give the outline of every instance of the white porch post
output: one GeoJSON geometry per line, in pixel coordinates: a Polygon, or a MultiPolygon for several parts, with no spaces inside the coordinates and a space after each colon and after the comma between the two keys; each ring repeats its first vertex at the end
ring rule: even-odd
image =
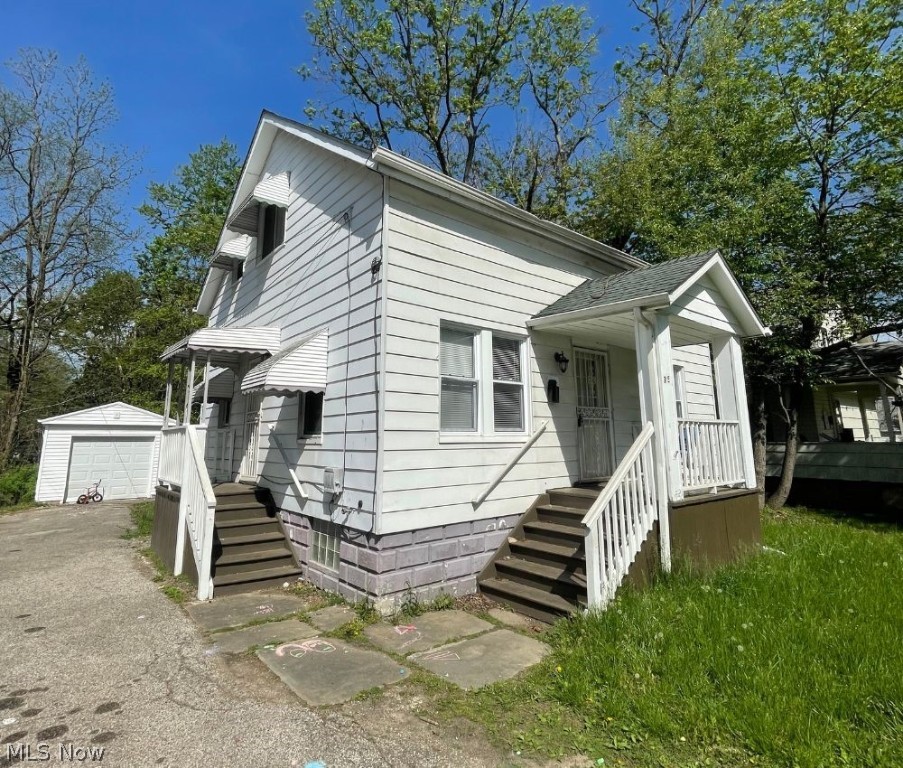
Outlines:
{"type": "Polygon", "coordinates": [[[173,388],[174,360],[170,358],[168,365],[167,379],[165,393],[165,397],[163,419],[163,429],[168,428],[171,411],[173,388]]]}
{"type": "Polygon", "coordinates": [[[897,441],[894,429],[894,414],[888,395],[888,387],[881,381],[880,386],[881,395],[883,406],[885,424],[889,434],[889,442],[894,443],[897,441]]]}
{"type": "Polygon", "coordinates": [[[196,361],[196,353],[192,350],[190,353],[189,371],[186,379],[186,383],[184,409],[184,423],[186,426],[191,424],[191,411],[195,373],[196,361]]]}
{"type": "Polygon", "coordinates": [[[634,323],[641,419],[644,425],[650,420],[655,430],[653,440],[655,475],[654,481],[657,491],[661,567],[666,573],[671,571],[671,547],[669,517],[670,511],[667,475],[668,476],[661,401],[657,394],[658,368],[655,351],[655,330],[653,325],[645,319],[640,308],[634,310],[634,323]]]}
{"type": "Polygon", "coordinates": [[[752,442],[741,345],[739,339],[731,334],[715,338],[712,342],[713,364],[722,419],[738,421],[741,458],[745,488],[756,489],[756,482],[752,442]]]}
{"type": "Polygon", "coordinates": [[[669,315],[658,312],[655,317],[655,354],[658,370],[655,392],[660,401],[664,450],[666,459],[665,466],[668,478],[669,497],[671,501],[681,501],[684,497],[677,419],[675,386],[674,382],[670,322],[669,315]]]}

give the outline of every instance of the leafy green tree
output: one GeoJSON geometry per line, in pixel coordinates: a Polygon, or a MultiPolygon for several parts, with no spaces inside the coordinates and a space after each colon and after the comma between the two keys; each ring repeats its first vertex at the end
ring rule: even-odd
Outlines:
{"type": "Polygon", "coordinates": [[[597,38],[583,9],[555,4],[531,14],[526,0],[453,0],[439,3],[432,0],[318,0],[306,18],[319,58],[300,71],[304,77],[322,76],[340,96],[338,104],[326,109],[318,103],[307,107],[310,117],[322,117],[327,130],[358,143],[398,148],[472,185],[486,186],[528,208],[561,218],[570,210],[579,176],[573,165],[594,137],[598,119],[608,104],[597,97],[597,77],[592,67],[597,38]],[[517,123],[513,134],[492,124],[494,118],[517,123]]]}
{"type": "Polygon", "coordinates": [[[43,357],[54,355],[54,348],[76,296],[117,259],[117,249],[127,236],[118,205],[118,196],[133,176],[134,160],[103,139],[115,120],[113,96],[108,84],[96,82],[84,60],[64,68],[54,53],[26,49],[9,67],[9,82],[0,82],[0,332],[3,336],[5,382],[0,419],[0,472],[8,465],[16,446],[30,390],[43,357]]]}
{"type": "Polygon", "coordinates": [[[781,483],[769,503],[782,506],[789,494],[798,443],[798,411],[804,387],[815,381],[818,333],[828,313],[844,318],[843,334],[854,339],[871,329],[892,327],[901,316],[900,209],[900,71],[899,6],[866,0],[855,5],[838,0],[783,0],[728,9],[697,0],[634,3],[646,19],[650,43],[618,70],[625,92],[613,151],[602,158],[594,174],[595,196],[584,225],[589,232],[654,261],[717,246],[725,254],[774,335],[746,345],[759,481],[764,484],[765,394],[768,389],[780,396],[789,430],[781,483]]]}

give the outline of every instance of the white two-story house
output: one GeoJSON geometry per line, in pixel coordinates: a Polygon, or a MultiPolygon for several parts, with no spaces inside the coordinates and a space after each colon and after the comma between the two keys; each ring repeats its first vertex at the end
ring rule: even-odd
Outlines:
{"type": "Polygon", "coordinates": [[[173,375],[184,366],[186,386],[169,386],[161,455],[155,545],[174,567],[197,578],[200,599],[302,576],[322,587],[387,607],[406,595],[486,593],[545,619],[585,604],[604,604],[641,556],[669,567],[671,545],[723,557],[757,536],[758,522],[740,339],[767,333],[721,257],[714,251],[654,266],[515,207],[388,150],[365,151],[266,111],[260,119],[197,308],[209,325],[164,351],[173,375]]]}

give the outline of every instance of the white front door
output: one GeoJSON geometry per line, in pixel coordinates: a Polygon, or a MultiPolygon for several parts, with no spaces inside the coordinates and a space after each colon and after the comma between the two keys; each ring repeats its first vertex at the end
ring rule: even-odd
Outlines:
{"type": "Polygon", "coordinates": [[[258,453],[261,397],[257,394],[244,395],[245,405],[244,428],[244,445],[239,475],[242,480],[258,481],[258,453]]]}
{"type": "Polygon", "coordinates": [[[585,350],[575,350],[575,369],[577,393],[577,438],[581,481],[592,481],[609,477],[613,470],[612,419],[608,381],[607,357],[605,353],[585,350]]]}

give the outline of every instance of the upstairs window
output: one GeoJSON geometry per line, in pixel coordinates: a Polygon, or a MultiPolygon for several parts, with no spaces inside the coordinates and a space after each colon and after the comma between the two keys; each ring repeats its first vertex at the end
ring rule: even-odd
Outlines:
{"type": "Polygon", "coordinates": [[[285,208],[275,205],[264,205],[262,214],[261,258],[265,258],[284,242],[285,228],[285,208]]]}
{"type": "Polygon", "coordinates": [[[479,382],[476,349],[477,336],[473,331],[443,326],[440,331],[440,368],[441,384],[440,407],[440,430],[448,432],[475,432],[478,426],[478,386],[479,382]]]}
{"type": "Polygon", "coordinates": [[[516,339],[492,335],[493,403],[494,427],[496,432],[524,432],[524,381],[522,361],[522,342],[516,339]]]}

